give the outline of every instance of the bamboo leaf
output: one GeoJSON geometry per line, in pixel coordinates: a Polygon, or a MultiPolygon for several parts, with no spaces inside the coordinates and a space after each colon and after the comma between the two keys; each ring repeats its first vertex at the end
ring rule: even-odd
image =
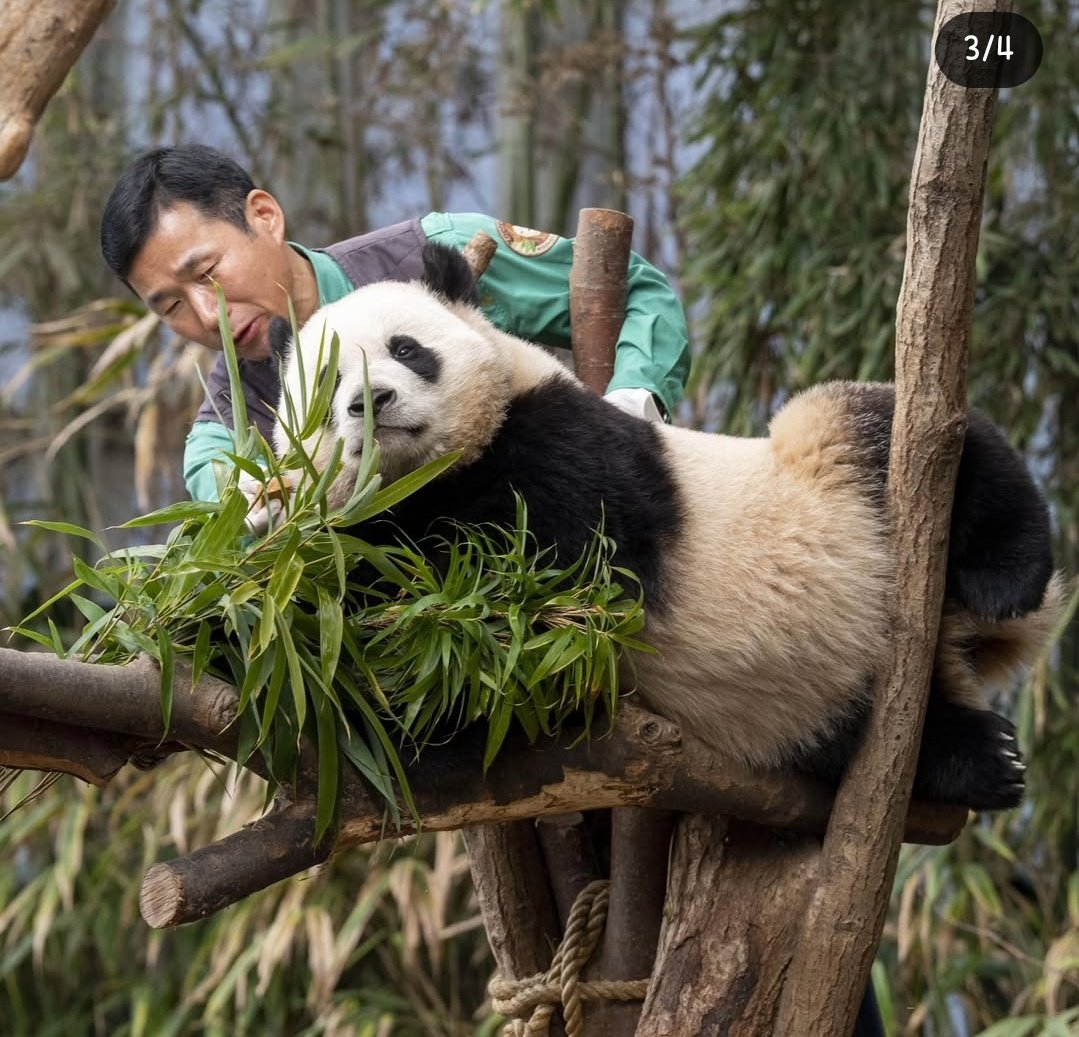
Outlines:
{"type": "Polygon", "coordinates": [[[171,721],[173,706],[175,674],[175,655],[173,646],[167,635],[166,630],[158,630],[158,658],[161,674],[161,700],[164,731],[167,736],[171,725],[171,721]]]}
{"type": "Polygon", "coordinates": [[[316,696],[314,704],[316,717],[319,765],[316,812],[315,841],[320,841],[332,824],[335,816],[339,775],[339,755],[335,716],[328,698],[324,696],[316,696]]]}
{"type": "Polygon", "coordinates": [[[108,553],[106,546],[99,536],[91,531],[70,523],[56,521],[34,520],[28,520],[22,524],[30,526],[65,535],[88,540],[100,549],[104,555],[108,553]]]}

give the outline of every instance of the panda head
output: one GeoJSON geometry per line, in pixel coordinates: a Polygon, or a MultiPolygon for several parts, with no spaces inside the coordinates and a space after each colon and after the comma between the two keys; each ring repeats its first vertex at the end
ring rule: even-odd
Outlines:
{"type": "MultiPolygon", "coordinates": [[[[347,296],[318,310],[300,331],[298,343],[286,353],[281,387],[291,398],[297,428],[305,423],[301,385],[315,386],[324,372],[331,335],[339,337],[338,373],[326,429],[307,444],[316,466],[330,456],[337,438],[344,441],[345,468],[330,499],[338,501],[350,492],[362,445],[364,426],[364,360],[374,413],[374,435],[380,447],[382,478],[390,482],[427,462],[455,450],[462,451],[461,464],[475,460],[494,437],[509,405],[511,373],[498,348],[497,335],[475,307],[472,271],[460,252],[430,243],[424,248],[424,277],[415,283],[381,282],[359,288],[347,296]]],[[[288,436],[278,422],[274,443],[280,454],[289,446],[288,436]]],[[[283,397],[279,411],[283,418],[289,411],[283,397]]]]}

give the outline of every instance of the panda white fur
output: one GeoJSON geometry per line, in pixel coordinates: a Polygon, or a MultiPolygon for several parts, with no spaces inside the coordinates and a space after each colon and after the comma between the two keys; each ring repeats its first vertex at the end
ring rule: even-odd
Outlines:
{"type": "MultiPolygon", "coordinates": [[[[625,415],[589,392],[549,353],[494,328],[474,305],[472,275],[459,252],[428,245],[423,282],[370,284],[315,313],[285,363],[284,390],[299,402],[302,362],[307,385],[315,385],[319,339],[340,335],[339,373],[322,463],[336,436],[344,439],[346,466],[333,491],[341,499],[351,492],[363,429],[363,356],[367,362],[384,478],[390,481],[451,450],[464,451],[458,465],[394,509],[393,521],[414,542],[446,521],[513,523],[515,489],[527,502],[530,527],[541,546],[554,545],[564,565],[576,558],[601,520],[617,545],[616,560],[640,579],[647,609],[646,637],[659,654],[634,656],[626,677],[649,705],[723,754],[755,767],[796,767],[835,782],[853,752],[867,713],[869,691],[889,638],[887,604],[895,574],[887,537],[883,492],[894,397],[890,386],[832,382],[796,397],[775,416],[767,438],[736,438],[653,424],[625,415]]],[[[1015,805],[1023,792],[1023,768],[1009,722],[984,707],[983,687],[1012,674],[1042,643],[1056,611],[1059,587],[1052,577],[1047,509],[1019,458],[988,419],[972,411],[958,479],[947,574],[947,599],[914,794],[988,810],[1015,805]]],[[[288,440],[279,426],[275,445],[283,452],[288,440]]]]}

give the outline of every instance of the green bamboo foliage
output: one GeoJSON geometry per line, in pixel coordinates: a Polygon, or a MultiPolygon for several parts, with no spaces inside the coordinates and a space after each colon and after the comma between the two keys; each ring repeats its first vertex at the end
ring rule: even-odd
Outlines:
{"type": "MultiPolygon", "coordinates": [[[[583,717],[587,731],[598,708],[610,716],[618,698],[618,659],[623,648],[644,648],[634,637],[644,622],[641,600],[623,592],[624,575],[611,564],[613,544],[599,531],[583,555],[567,568],[555,568],[529,538],[525,508],[519,500],[515,529],[471,528],[420,547],[377,544],[363,538],[364,526],[450,467],[457,455],[442,457],[386,486],[381,482],[369,400],[364,445],[352,496],[341,508],[329,509],[326,493],[341,468],[341,441],[320,471],[302,445],[326,430],[337,365],[338,339],[320,344],[319,385],[302,387],[310,401],[286,401],[294,449],[279,462],[247,420],[231,334],[224,334],[238,430],[232,466],[219,502],[181,502],[123,524],[128,530],[176,523],[165,543],[110,552],[93,533],[67,523],[39,522],[46,530],[92,540],[104,556],[95,567],[74,558],[74,580],[25,620],[17,632],[66,657],[122,664],[145,652],[161,665],[163,718],[171,717],[173,668],[178,660],[190,662],[195,680],[209,672],[238,687],[242,758],[260,751],[275,781],[290,781],[304,737],[317,744],[319,762],[317,832],[320,837],[334,821],[341,756],[350,761],[384,799],[393,821],[399,821],[398,793],[414,813],[403,760],[427,743],[480,720],[488,724],[483,766],[489,766],[514,723],[530,738],[557,733],[567,716],[583,717]],[[295,484],[279,521],[258,539],[246,534],[247,500],[236,485],[240,471],[265,480],[265,472],[295,484]],[[64,598],[74,603],[87,622],[78,639],[66,646],[51,620],[46,633],[32,624],[64,598]],[[305,414],[304,427],[291,428],[297,413],[305,414]]],[[[221,326],[228,326],[222,297],[221,326]]]]}
{"type": "MultiPolygon", "coordinates": [[[[258,817],[264,804],[264,782],[234,766],[222,772],[185,753],[146,773],[127,769],[102,790],[62,779],[59,786],[0,826],[0,957],[0,1016],[4,1037],[164,1037],[205,1033],[209,1037],[261,1037],[268,1034],[301,1037],[494,1037],[498,1019],[480,1011],[490,967],[486,940],[472,892],[468,861],[456,833],[438,833],[349,850],[318,868],[276,885],[208,919],[168,932],[150,930],[139,920],[135,878],[158,859],[215,841],[258,817]]],[[[5,799],[18,800],[35,784],[35,775],[22,774],[5,799]]]]}

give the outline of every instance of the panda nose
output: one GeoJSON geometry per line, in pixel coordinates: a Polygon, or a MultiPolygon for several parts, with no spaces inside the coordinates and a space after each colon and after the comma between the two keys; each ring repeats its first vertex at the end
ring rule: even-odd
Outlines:
{"type": "MultiPolygon", "coordinates": [[[[373,411],[376,416],[396,399],[396,391],[392,389],[373,389],[371,393],[373,411]]],[[[349,415],[355,417],[363,417],[365,409],[363,392],[360,392],[347,407],[349,415]]]]}

